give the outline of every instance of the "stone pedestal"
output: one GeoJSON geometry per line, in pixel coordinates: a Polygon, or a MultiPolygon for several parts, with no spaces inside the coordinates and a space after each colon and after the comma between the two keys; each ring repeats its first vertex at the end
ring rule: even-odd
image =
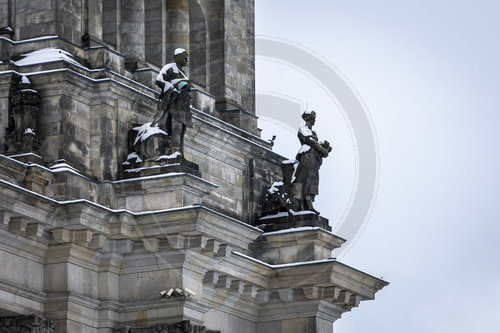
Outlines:
{"type": "MultiPolygon", "coordinates": [[[[132,179],[117,182],[114,187],[116,192],[127,194],[118,198],[118,206],[135,212],[167,209],[196,205],[201,205],[204,201],[204,197],[208,195],[218,187],[214,184],[206,181],[189,173],[177,172],[169,170],[170,166],[164,166],[157,168],[147,168],[137,173],[136,177],[144,177],[146,173],[159,172],[148,177],[132,179]],[[166,171],[172,172],[168,173],[166,171]]],[[[172,168],[182,168],[182,165],[173,165],[172,168]]]]}
{"type": "Polygon", "coordinates": [[[199,166],[195,163],[189,161],[180,155],[180,156],[164,158],[160,157],[153,160],[149,160],[131,165],[126,165],[122,173],[122,179],[139,178],[172,173],[188,173],[197,177],[201,177],[201,174],[199,170],[199,166]]]}
{"type": "Polygon", "coordinates": [[[259,219],[258,223],[260,228],[266,232],[270,232],[275,231],[292,228],[305,227],[318,227],[326,230],[331,232],[331,228],[328,223],[328,219],[320,216],[312,212],[283,212],[275,215],[265,216],[259,219]]]}
{"type": "Polygon", "coordinates": [[[253,244],[253,253],[254,257],[267,263],[272,264],[281,264],[301,262],[322,260],[330,258],[332,250],[341,246],[345,240],[319,227],[300,227],[273,232],[265,233],[253,244]]]}

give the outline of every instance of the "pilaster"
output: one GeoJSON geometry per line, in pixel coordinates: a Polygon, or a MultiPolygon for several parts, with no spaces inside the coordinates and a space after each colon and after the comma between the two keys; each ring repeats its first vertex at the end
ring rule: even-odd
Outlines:
{"type": "MultiPolygon", "coordinates": [[[[145,59],[145,1],[127,0],[121,0],[121,19],[120,28],[121,42],[119,50],[124,53],[127,59],[131,59],[135,62],[140,61],[145,59]]],[[[130,68],[137,68],[136,64],[130,68]]]]}

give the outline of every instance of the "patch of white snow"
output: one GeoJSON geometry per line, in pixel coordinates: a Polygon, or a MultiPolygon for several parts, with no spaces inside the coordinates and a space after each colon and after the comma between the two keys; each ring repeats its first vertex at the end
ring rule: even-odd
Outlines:
{"type": "Polygon", "coordinates": [[[142,161],[142,159],[138,156],[136,152],[134,152],[130,153],[127,157],[127,161],[130,160],[135,159],[136,164],[137,163],[141,163],[142,161]]]}
{"type": "Polygon", "coordinates": [[[63,60],[77,65],[81,66],[73,57],[70,53],[60,49],[56,48],[46,48],[38,50],[25,54],[21,54],[24,58],[15,62],[16,65],[21,66],[51,62],[63,60]]]}
{"type": "Polygon", "coordinates": [[[311,128],[310,130],[307,126],[303,126],[299,129],[299,133],[303,134],[302,135],[307,137],[308,136],[312,136],[313,134],[311,130],[311,128]]]}
{"type": "Polygon", "coordinates": [[[145,140],[151,136],[157,134],[168,135],[166,132],[161,129],[160,129],[158,125],[152,127],[150,122],[148,122],[138,127],[132,128],[138,132],[137,136],[134,142],[134,146],[140,140],[141,142],[145,140]]]}
{"type": "Polygon", "coordinates": [[[178,157],[183,155],[179,152],[175,152],[169,155],[165,155],[159,156],[159,157],[154,160],[156,161],[160,161],[166,159],[174,159],[178,157]]]}
{"type": "Polygon", "coordinates": [[[270,194],[273,194],[279,191],[278,187],[281,186],[285,185],[284,184],[283,182],[274,182],[270,188],[269,188],[267,192],[270,194]]]}
{"type": "Polygon", "coordinates": [[[174,50],[174,54],[175,56],[183,53],[187,51],[186,50],[182,48],[177,48],[174,50]]]}
{"type": "Polygon", "coordinates": [[[311,147],[309,145],[305,144],[303,144],[300,149],[299,148],[298,154],[302,154],[310,150],[311,147]]]}
{"type": "Polygon", "coordinates": [[[271,215],[267,215],[260,218],[258,219],[260,220],[264,220],[276,218],[284,217],[289,215],[288,212],[281,212],[271,215]]]}
{"type": "Polygon", "coordinates": [[[23,75],[19,83],[27,84],[31,84],[30,80],[24,75],[23,75]]]}

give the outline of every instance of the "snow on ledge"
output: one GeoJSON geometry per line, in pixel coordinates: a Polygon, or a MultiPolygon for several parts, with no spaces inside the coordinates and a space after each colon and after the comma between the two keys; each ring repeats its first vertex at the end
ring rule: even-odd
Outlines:
{"type": "Polygon", "coordinates": [[[307,210],[303,211],[295,211],[291,209],[289,209],[289,213],[294,216],[303,215],[307,215],[312,214],[316,215],[316,213],[312,211],[307,210]]]}
{"type": "Polygon", "coordinates": [[[169,155],[164,155],[160,156],[154,160],[156,161],[160,161],[165,159],[169,160],[170,159],[175,159],[179,156],[183,156],[182,155],[181,153],[176,151],[176,152],[173,153],[169,155]]]}
{"type": "Polygon", "coordinates": [[[265,220],[269,219],[278,218],[282,217],[289,216],[288,212],[281,212],[271,215],[267,215],[260,218],[258,219],[261,220],[265,220]]]}
{"type": "Polygon", "coordinates": [[[318,231],[326,233],[333,236],[337,238],[344,239],[342,240],[346,241],[345,239],[337,235],[332,232],[327,230],[320,227],[305,226],[303,227],[297,227],[279,230],[278,231],[266,232],[261,235],[266,236],[267,236],[279,234],[293,233],[297,232],[308,231],[318,231]]]}
{"type": "Polygon", "coordinates": [[[25,66],[29,65],[38,64],[63,60],[79,66],[82,65],[76,61],[70,53],[57,48],[46,48],[38,50],[25,54],[21,54],[24,58],[15,62],[14,63],[18,66],[25,66]]]}
{"type": "Polygon", "coordinates": [[[260,260],[254,258],[244,254],[236,251],[232,251],[232,254],[262,265],[269,268],[274,269],[291,267],[309,265],[319,264],[323,263],[336,262],[336,259],[332,258],[312,261],[299,262],[284,264],[269,264],[260,260]]]}
{"type": "Polygon", "coordinates": [[[286,229],[278,230],[279,231],[267,232],[262,235],[265,236],[279,234],[291,233],[305,231],[323,230],[325,230],[319,227],[305,226],[303,227],[298,227],[286,229]]]}
{"type": "Polygon", "coordinates": [[[59,36],[55,35],[48,35],[46,36],[42,36],[28,39],[17,41],[13,40],[9,38],[4,37],[0,37],[0,40],[5,40],[13,44],[21,44],[28,43],[36,41],[48,40],[53,39],[59,39],[59,36]]]}

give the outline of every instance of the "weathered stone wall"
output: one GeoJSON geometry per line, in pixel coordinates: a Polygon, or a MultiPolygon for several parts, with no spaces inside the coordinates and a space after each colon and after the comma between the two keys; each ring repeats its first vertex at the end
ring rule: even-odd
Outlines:
{"type": "Polygon", "coordinates": [[[189,0],[189,53],[190,59],[188,65],[189,66],[190,80],[195,82],[207,91],[209,91],[208,83],[208,79],[210,75],[209,64],[209,56],[208,52],[209,48],[208,21],[206,14],[208,10],[207,5],[207,0],[189,0]]]}
{"type": "MultiPolygon", "coordinates": [[[[36,71],[37,75],[28,75],[41,97],[37,133],[42,141],[40,153],[48,167],[65,162],[83,175],[101,182],[119,180],[121,164],[130,152],[128,145],[128,132],[133,127],[153,119],[157,104],[157,91],[149,88],[153,86],[154,72],[142,71],[127,73],[132,78],[141,78],[148,86],[141,85],[136,81],[109,71],[92,71],[62,62],[27,66],[20,68],[3,64],[5,71],[10,68],[25,72],[36,71]]],[[[187,159],[199,165],[203,180],[218,185],[201,202],[213,208],[249,223],[253,223],[259,212],[262,192],[273,182],[281,180],[280,162],[283,158],[271,151],[269,143],[255,136],[214,117],[215,99],[209,94],[194,91],[194,104],[202,110],[194,111],[194,127],[187,130],[185,155],[187,159]]],[[[119,195],[105,195],[108,190],[106,186],[84,184],[79,180],[67,186],[63,183],[68,180],[61,178],[60,182],[55,182],[46,190],[61,200],[67,200],[88,197],[115,208],[140,207],[144,204],[120,202],[119,195]]],[[[90,67],[100,67],[108,58],[113,66],[120,66],[124,63],[122,57],[106,49],[81,49],[56,39],[33,43],[31,47],[56,47],[65,48],[90,67]]],[[[17,74],[4,75],[4,96],[0,101],[8,111],[10,91],[21,77],[17,74]]],[[[0,48],[8,49],[15,54],[29,51],[29,44],[18,44],[0,43],[0,48]]],[[[8,113],[4,112],[2,122],[8,127],[8,113]]],[[[184,196],[188,202],[197,202],[192,196],[184,196]]],[[[122,73],[127,74],[122,67],[122,73]]]]}
{"type": "Polygon", "coordinates": [[[10,97],[11,91],[17,82],[13,82],[12,76],[8,75],[0,76],[0,110],[2,110],[0,113],[0,153],[5,153],[5,140],[6,130],[9,126],[10,97]]]}
{"type": "Polygon", "coordinates": [[[0,0],[0,28],[2,28],[6,27],[10,25],[10,15],[9,10],[10,0],[0,0]]]}
{"type": "MultiPolygon", "coordinates": [[[[273,177],[273,167],[279,166],[280,157],[257,144],[258,140],[237,135],[234,128],[202,112],[195,114],[195,128],[190,130],[186,156],[199,163],[205,179],[180,174],[112,181],[92,179],[71,170],[51,170],[39,165],[23,163],[0,155],[0,264],[10,269],[0,272],[0,311],[21,314],[38,314],[58,322],[58,332],[106,332],[133,327],[133,331],[159,323],[174,323],[184,320],[226,333],[282,332],[291,333],[315,332],[331,333],[333,323],[343,313],[358,305],[361,300],[372,299],[375,292],[387,283],[328,258],[332,249],[344,241],[326,231],[314,228],[269,234],[240,221],[248,213],[242,205],[249,202],[250,189],[256,183],[273,177]],[[186,287],[195,292],[192,296],[178,295],[171,298],[160,298],[159,291],[186,287]],[[308,264],[280,265],[300,259],[310,260],[308,264]],[[187,201],[188,196],[198,196],[201,202],[187,201]],[[206,179],[211,179],[220,186],[208,183],[206,179]],[[254,251],[257,243],[261,251],[254,251]]],[[[82,108],[79,99],[60,86],[59,82],[66,80],[66,85],[78,91],[80,83],[69,71],[30,75],[34,85],[49,78],[54,88],[62,97],[58,99],[47,93],[51,90],[39,89],[41,96],[54,101],[54,129],[66,121],[72,137],[58,130],[54,132],[65,142],[73,140],[78,127],[84,128],[89,121],[77,117],[75,109],[85,118],[94,112],[92,106],[82,108]],[[66,113],[61,106],[71,109],[66,113]]],[[[103,119],[114,119],[113,110],[121,108],[140,119],[148,112],[129,105],[131,99],[122,99],[100,109],[103,119]]],[[[92,81],[88,88],[97,96],[104,91],[127,89],[130,96],[145,95],[112,81],[92,81]]],[[[98,98],[94,105],[102,105],[98,98]]]]}
{"type": "MultiPolygon", "coordinates": [[[[143,332],[153,325],[185,321],[225,333],[301,333],[306,332],[331,333],[333,322],[363,300],[373,299],[375,292],[385,286],[385,282],[328,258],[333,247],[342,242],[328,231],[311,228],[270,234],[254,227],[262,193],[271,183],[281,180],[280,162],[285,159],[270,150],[271,145],[258,137],[252,108],[253,78],[253,41],[227,39],[226,35],[253,34],[253,0],[169,0],[172,17],[179,5],[183,19],[179,35],[196,59],[193,69],[197,90],[193,91],[193,127],[186,131],[184,156],[199,166],[200,177],[185,173],[172,173],[122,179],[121,165],[129,152],[129,132],[132,127],[152,120],[158,101],[154,82],[159,68],[136,59],[131,68],[130,58],[138,56],[163,63],[166,58],[166,12],[162,18],[162,30],[147,30],[144,43],[133,43],[143,36],[141,17],[158,23],[158,1],[104,0],[62,0],[32,1],[18,0],[13,11],[15,40],[55,33],[60,36],[17,42],[0,37],[0,55],[10,54],[16,62],[22,54],[45,48],[58,48],[69,52],[80,65],[62,60],[18,66],[13,62],[0,62],[0,264],[0,317],[35,314],[57,322],[57,332],[143,332]],[[4,156],[5,129],[12,126],[10,99],[22,75],[26,75],[41,98],[36,133],[42,144],[39,151],[16,156],[14,151],[4,156]],[[170,288],[190,288],[194,294],[184,292],[161,298],[159,292],[170,288]],[[113,45],[100,45],[99,6],[103,8],[102,38],[113,45]],[[206,37],[206,66],[196,67],[203,59],[203,37],[206,37]],[[231,106],[226,112],[216,112],[216,101],[225,108],[231,106]],[[154,55],[161,34],[162,54],[154,55]],[[311,261],[305,264],[281,265],[303,259],[311,261]],[[90,40],[80,40],[88,28],[90,40]],[[209,90],[218,94],[202,92],[204,82],[209,90]],[[190,38],[202,44],[191,45],[190,38]]],[[[6,1],[0,0],[0,11],[5,10],[6,1]]]]}
{"type": "Polygon", "coordinates": [[[121,43],[120,52],[124,53],[127,58],[141,59],[145,59],[145,1],[127,0],[121,0],[121,21],[120,25],[121,39],[121,43]]]}
{"type": "Polygon", "coordinates": [[[225,0],[224,7],[225,18],[224,22],[225,28],[225,56],[224,60],[225,82],[225,92],[226,108],[235,105],[240,106],[245,110],[255,115],[255,49],[254,36],[255,32],[254,21],[254,0],[243,0],[237,1],[225,0]]]}
{"type": "Polygon", "coordinates": [[[254,134],[258,134],[257,121],[255,114],[255,56],[254,27],[254,0],[239,1],[219,0],[209,0],[209,45],[210,67],[209,92],[217,97],[216,109],[220,112],[219,117],[223,120],[254,134]]]}
{"type": "Polygon", "coordinates": [[[255,114],[254,29],[254,0],[231,1],[227,0],[176,0],[160,1],[112,0],[108,1],[98,0],[69,0],[29,1],[25,0],[13,1],[0,0],[0,12],[5,12],[5,27],[11,20],[15,39],[20,40],[50,35],[57,35],[74,44],[86,47],[104,44],[123,54],[127,61],[127,69],[146,68],[149,64],[159,66],[172,61],[173,49],[180,47],[187,49],[191,56],[186,71],[196,83],[217,98],[216,110],[223,111],[217,117],[249,132],[259,136],[255,114]],[[10,7],[12,15],[7,15],[10,7]]]}
{"type": "Polygon", "coordinates": [[[145,117],[152,116],[156,101],[137,93],[136,99],[130,100],[130,90],[120,85],[114,84],[110,81],[98,82],[75,74],[70,71],[54,74],[39,75],[33,79],[33,83],[42,96],[40,108],[41,116],[39,122],[39,131],[43,141],[41,152],[49,166],[60,160],[64,161],[86,175],[101,180],[117,180],[120,163],[128,155],[127,139],[127,132],[133,124],[138,122],[138,116],[133,117],[133,110],[138,113],[145,113],[145,117]]]}
{"type": "Polygon", "coordinates": [[[256,333],[256,326],[254,322],[226,313],[212,310],[206,314],[206,318],[205,325],[208,327],[218,327],[223,332],[256,333]]]}
{"type": "Polygon", "coordinates": [[[102,41],[103,37],[103,24],[108,19],[103,17],[103,9],[104,3],[109,2],[106,0],[87,0],[88,5],[85,11],[85,22],[88,22],[86,28],[84,31],[89,33],[89,37],[97,41],[102,41]]]}
{"type": "Polygon", "coordinates": [[[82,2],[79,0],[20,0],[15,2],[15,22],[14,29],[16,38],[19,40],[49,35],[57,35],[69,41],[77,44],[81,44],[81,38],[83,34],[81,30],[82,22],[82,2]]]}
{"type": "Polygon", "coordinates": [[[189,0],[166,0],[166,7],[167,12],[166,19],[166,48],[167,62],[169,62],[176,48],[183,48],[189,51],[189,0]]]}
{"type": "Polygon", "coordinates": [[[167,62],[166,57],[166,51],[164,47],[166,40],[166,34],[162,33],[166,30],[166,21],[165,23],[166,10],[164,1],[146,1],[145,4],[145,59],[150,62],[158,66],[161,66],[167,62]]]}
{"type": "Polygon", "coordinates": [[[103,40],[108,43],[116,49],[120,43],[120,36],[119,31],[120,27],[119,25],[121,14],[121,7],[119,4],[119,0],[107,0],[103,2],[103,15],[106,19],[103,20],[102,24],[103,36],[103,40]]]}
{"type": "Polygon", "coordinates": [[[208,17],[209,55],[209,66],[210,74],[208,82],[209,86],[209,93],[215,96],[219,99],[223,99],[225,93],[224,89],[225,75],[224,61],[225,57],[224,38],[225,31],[224,28],[224,0],[208,0],[208,17]]]}

